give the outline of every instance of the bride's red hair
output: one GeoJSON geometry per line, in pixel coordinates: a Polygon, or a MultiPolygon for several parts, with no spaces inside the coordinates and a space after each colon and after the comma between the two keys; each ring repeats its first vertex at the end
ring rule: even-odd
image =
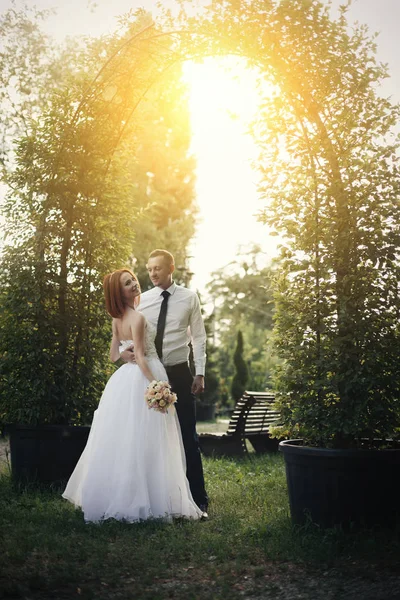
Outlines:
{"type": "MultiPolygon", "coordinates": [[[[103,285],[106,307],[107,312],[114,318],[121,318],[125,311],[125,305],[123,301],[121,284],[120,281],[121,276],[124,272],[128,273],[138,282],[137,278],[130,269],[124,268],[125,269],[120,269],[108,274],[104,278],[103,285]]],[[[136,307],[139,303],[140,296],[137,296],[134,301],[136,307]]]]}

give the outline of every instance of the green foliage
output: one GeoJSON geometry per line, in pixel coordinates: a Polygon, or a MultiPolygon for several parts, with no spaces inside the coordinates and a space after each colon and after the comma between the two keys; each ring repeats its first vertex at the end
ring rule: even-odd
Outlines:
{"type": "MultiPolygon", "coordinates": [[[[178,68],[170,68],[167,77],[162,75],[164,58],[169,58],[167,45],[161,53],[157,69],[150,61],[139,62],[141,51],[149,52],[144,39],[140,51],[132,43],[122,55],[116,50],[148,25],[148,15],[140,10],[135,21],[127,21],[116,35],[69,46],[50,53],[36,25],[26,32],[33,37],[25,46],[39,54],[47,69],[36,69],[37,85],[42,95],[29,96],[32,105],[11,112],[15,133],[12,157],[5,171],[4,180],[8,187],[4,208],[9,245],[4,248],[2,259],[0,308],[2,319],[0,330],[0,421],[32,423],[89,423],[106,380],[113,370],[107,357],[110,332],[109,318],[104,309],[102,279],[112,269],[131,264],[137,257],[145,264],[144,252],[159,245],[167,245],[184,267],[187,243],[193,233],[193,160],[188,157],[188,136],[183,134],[188,118],[186,101],[178,68]],[[62,63],[62,80],[47,75],[62,63]],[[160,77],[161,89],[153,93],[149,88],[160,77]],[[166,216],[165,206],[170,206],[170,217],[166,216]],[[141,102],[147,90],[146,102],[141,102]]],[[[9,43],[1,63],[15,69],[16,77],[25,74],[16,45],[15,35],[28,21],[22,12],[19,20],[8,23],[9,43]]]]}
{"type": "Polygon", "coordinates": [[[205,390],[202,399],[207,404],[214,404],[219,403],[220,395],[220,377],[217,359],[217,349],[214,342],[214,336],[215,326],[214,313],[208,317],[204,318],[204,321],[207,338],[207,343],[206,347],[207,357],[205,373],[205,390]]]}
{"type": "Polygon", "coordinates": [[[385,66],[377,63],[375,56],[375,39],[360,25],[350,28],[346,20],[347,5],[341,6],[338,19],[332,21],[329,4],[317,0],[263,1],[242,2],[227,0],[213,3],[199,16],[180,15],[181,22],[191,26],[197,53],[240,54],[260,73],[260,87],[265,93],[253,130],[260,147],[261,194],[266,206],[262,219],[283,236],[281,265],[276,284],[276,343],[283,361],[276,383],[280,393],[279,408],[283,416],[284,430],[288,435],[304,438],[307,443],[339,447],[353,445],[361,438],[384,438],[396,435],[400,427],[400,293],[399,141],[393,128],[399,119],[400,108],[377,94],[382,79],[388,75],[385,66]]]}
{"type": "Polygon", "coordinates": [[[214,305],[213,313],[215,346],[215,360],[220,377],[220,388],[219,395],[221,404],[230,404],[230,389],[235,370],[233,357],[238,330],[242,332],[244,343],[244,358],[248,371],[247,389],[262,391],[271,385],[272,373],[276,358],[271,346],[271,337],[273,318],[273,303],[271,281],[274,265],[263,267],[264,258],[258,246],[254,246],[242,256],[225,267],[214,272],[212,281],[208,284],[208,290],[214,305]]]}
{"type": "MultiPolygon", "coordinates": [[[[385,67],[376,63],[373,40],[361,25],[349,32],[344,6],[337,21],[330,20],[329,7],[318,0],[273,2],[228,0],[214,3],[195,16],[180,12],[176,22],[190,29],[190,35],[164,37],[161,46],[156,25],[150,32],[148,15],[140,10],[134,23],[125,22],[121,34],[94,43],[89,53],[81,52],[81,68],[75,68],[49,96],[45,112],[40,110],[16,148],[16,168],[7,181],[12,188],[6,208],[11,234],[31,266],[30,283],[37,292],[34,302],[32,332],[57,322],[52,332],[60,358],[57,388],[64,394],[73,373],[65,357],[71,355],[77,318],[72,318],[71,306],[83,306],[82,300],[92,295],[100,274],[128,259],[134,237],[134,226],[147,210],[153,210],[153,224],[171,212],[171,237],[158,228],[141,226],[144,240],[155,229],[157,242],[176,243],[180,261],[185,261],[185,244],[176,233],[183,226],[191,230],[191,180],[174,164],[171,170],[163,161],[161,177],[147,164],[142,172],[136,159],[143,150],[140,115],[146,115],[146,106],[141,100],[156,81],[165,83],[169,66],[185,57],[227,53],[242,54],[260,73],[260,84],[269,83],[254,131],[260,145],[261,193],[267,206],[262,218],[283,235],[282,262],[276,284],[276,341],[283,362],[277,381],[285,430],[292,435],[301,435],[309,443],[339,446],[354,444],[359,437],[391,437],[400,429],[400,336],[399,251],[400,243],[399,204],[399,140],[392,134],[400,109],[376,94],[381,80],[387,75],[385,67]],[[106,65],[94,85],[90,85],[98,63],[106,65]],[[187,180],[184,201],[178,194],[187,180]],[[132,182],[132,162],[139,167],[132,182]],[[166,179],[177,173],[171,188],[166,179]],[[140,39],[140,44],[128,43],[128,38],[140,39]],[[125,42],[124,52],[115,52],[125,42]]],[[[171,141],[169,128],[161,127],[163,142],[154,147],[156,152],[172,145],[171,157],[173,164],[180,146],[171,141]]],[[[15,269],[4,276],[10,283],[19,279],[15,269]]],[[[8,347],[1,350],[3,359],[12,360],[8,347]]],[[[36,72],[44,74],[40,60],[34,60],[36,72]]],[[[25,73],[20,53],[17,73],[25,73]]],[[[9,265],[17,264],[10,249],[9,265]]],[[[164,22],[171,24],[172,16],[166,13],[164,22]]],[[[42,106],[36,97],[30,106],[42,106]]]]}
{"type": "Polygon", "coordinates": [[[49,38],[41,29],[42,22],[47,18],[52,11],[38,11],[35,6],[23,11],[12,9],[3,12],[0,17],[0,37],[3,41],[2,51],[0,55],[0,104],[2,108],[0,115],[0,159],[2,170],[11,168],[13,159],[12,147],[14,138],[30,131],[31,122],[46,105],[48,97],[48,90],[60,85],[65,68],[63,62],[56,59],[54,46],[49,38]]]}
{"type": "Polygon", "coordinates": [[[234,399],[236,401],[240,399],[246,389],[246,385],[248,380],[248,371],[246,363],[243,357],[243,336],[241,331],[239,329],[237,336],[237,341],[233,359],[235,367],[235,373],[232,380],[231,389],[232,396],[234,399]]]}
{"type": "Polygon", "coordinates": [[[399,116],[399,107],[378,96],[379,83],[386,74],[383,66],[376,64],[373,41],[360,26],[349,37],[344,8],[337,22],[329,20],[328,9],[318,2],[304,3],[281,4],[276,12],[277,26],[281,28],[276,60],[285,62],[285,71],[274,92],[266,102],[255,129],[262,149],[263,177],[261,192],[267,204],[264,220],[283,235],[281,267],[276,279],[276,344],[284,363],[278,371],[276,386],[280,393],[279,407],[284,425],[277,433],[306,439],[307,443],[330,446],[356,445],[359,438],[392,438],[400,424],[400,381],[399,276],[400,218],[398,200],[400,189],[398,139],[394,136],[393,127],[399,116]],[[285,79],[291,70],[292,79],[285,79]]]}

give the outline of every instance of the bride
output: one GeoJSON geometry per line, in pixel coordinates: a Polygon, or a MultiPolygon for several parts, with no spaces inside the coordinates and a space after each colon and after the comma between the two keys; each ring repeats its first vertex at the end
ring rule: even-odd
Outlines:
{"type": "Polygon", "coordinates": [[[94,416],[88,441],[62,496],[82,509],[85,521],[95,522],[110,518],[132,522],[153,518],[161,518],[171,521],[173,517],[201,518],[202,513],[193,500],[185,473],[186,467],[180,428],[175,408],[172,404],[165,413],[148,408],[145,398],[147,386],[153,380],[168,381],[167,374],[157,355],[154,343],[156,330],[137,309],[140,297],[140,286],[135,276],[129,269],[121,269],[105,276],[104,289],[107,312],[113,317],[110,357],[113,362],[118,360],[120,352],[134,344],[136,364],[128,363],[120,367],[108,381],[94,416]]]}

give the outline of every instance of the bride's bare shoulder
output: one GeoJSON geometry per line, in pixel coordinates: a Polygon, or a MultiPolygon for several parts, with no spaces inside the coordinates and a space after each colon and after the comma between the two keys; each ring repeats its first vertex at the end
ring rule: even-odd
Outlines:
{"type": "Polygon", "coordinates": [[[145,318],[143,314],[136,310],[131,310],[129,316],[131,322],[137,325],[141,325],[145,323],[145,318]]]}

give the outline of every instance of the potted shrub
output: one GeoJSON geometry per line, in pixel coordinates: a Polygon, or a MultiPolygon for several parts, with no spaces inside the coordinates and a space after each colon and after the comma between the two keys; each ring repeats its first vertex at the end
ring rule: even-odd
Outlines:
{"type": "Polygon", "coordinates": [[[104,274],[132,260],[132,249],[137,246],[145,255],[137,256],[143,264],[149,248],[168,241],[177,258],[185,256],[187,244],[192,234],[193,185],[193,161],[187,154],[189,140],[174,144],[180,134],[168,124],[179,116],[179,122],[184,124],[186,101],[166,104],[165,95],[180,88],[176,71],[147,102],[141,117],[146,126],[138,128],[130,119],[139,94],[148,87],[150,74],[145,65],[139,75],[132,65],[138,55],[134,47],[121,56],[116,51],[138,31],[148,26],[148,15],[142,12],[134,19],[127,17],[126,28],[99,44],[97,40],[55,50],[40,32],[40,15],[31,23],[24,12],[18,13],[12,10],[2,32],[8,35],[3,62],[18,81],[11,89],[1,88],[4,107],[2,137],[14,149],[3,179],[8,186],[3,208],[8,243],[2,248],[0,278],[0,427],[10,433],[12,474],[18,479],[36,479],[47,482],[66,478],[70,475],[86,442],[92,417],[107,379],[115,367],[109,362],[110,322],[104,307],[102,280],[104,274]],[[172,163],[186,181],[175,197],[171,191],[172,163]],[[160,227],[160,215],[167,204],[171,221],[166,234],[160,227]],[[159,187],[155,193],[148,174],[151,170],[159,187]],[[30,60],[20,62],[21,42],[30,60]],[[145,211],[150,196],[154,211],[145,211]],[[93,80],[96,74],[96,93],[91,96],[93,80]],[[15,88],[23,97],[15,99],[15,88]],[[141,228],[136,227],[139,213],[141,228]],[[114,81],[110,92],[109,77],[114,81]]]}
{"type": "Polygon", "coordinates": [[[252,129],[259,143],[260,193],[266,204],[259,217],[270,226],[272,235],[281,235],[281,258],[276,283],[275,335],[277,347],[283,362],[275,378],[282,423],[275,434],[297,440],[280,445],[286,457],[300,454],[329,460],[315,476],[308,473],[314,467],[300,465],[289,486],[293,520],[304,523],[307,513],[320,524],[393,522],[397,518],[400,469],[395,441],[400,425],[400,287],[399,143],[394,128],[399,119],[399,108],[382,95],[382,82],[387,76],[386,67],[375,60],[375,40],[362,25],[347,25],[345,5],[338,8],[338,18],[331,18],[332,6],[318,1],[264,2],[239,3],[231,0],[214,4],[204,19],[203,43],[207,45],[206,36],[214,36],[216,48],[244,56],[260,72],[262,103],[252,129]],[[339,454],[342,468],[323,488],[311,487],[325,474],[331,474],[339,454]],[[360,469],[370,480],[347,487],[360,469]],[[378,493],[371,491],[370,472],[383,477],[372,482],[378,493]],[[355,456],[355,470],[350,475],[342,470],[350,468],[355,456]],[[368,497],[373,505],[362,511],[368,497]],[[298,498],[291,496],[300,482],[298,498]],[[373,461],[366,467],[360,464],[364,459],[373,461]],[[362,487],[364,498],[355,493],[362,487]],[[334,508],[342,502],[340,511],[334,508]]]}
{"type": "MultiPolygon", "coordinates": [[[[358,524],[395,523],[399,512],[400,451],[396,442],[400,428],[400,212],[399,141],[393,129],[399,118],[399,108],[378,94],[382,80],[387,74],[384,66],[376,63],[373,40],[361,25],[349,33],[343,8],[339,20],[333,23],[322,6],[315,3],[311,18],[297,14],[302,40],[294,56],[287,38],[285,67],[294,76],[286,91],[286,105],[279,89],[271,95],[260,118],[272,123],[268,128],[259,124],[260,140],[264,154],[262,192],[269,203],[263,215],[266,222],[282,235],[281,260],[275,283],[275,343],[283,362],[276,375],[277,406],[282,416],[280,426],[275,429],[276,436],[288,438],[279,445],[285,457],[292,519],[303,524],[308,517],[322,526],[358,524]]],[[[295,39],[295,13],[287,24],[295,39]]]]}
{"type": "Polygon", "coordinates": [[[338,7],[338,18],[332,19],[333,6],[319,1],[261,2],[241,3],[233,0],[213,4],[200,23],[188,18],[205,47],[245,57],[248,64],[258,70],[263,101],[252,129],[259,142],[260,192],[266,206],[259,217],[270,226],[272,234],[281,235],[281,258],[276,284],[275,341],[283,362],[277,374],[278,407],[282,415],[282,426],[275,431],[297,441],[280,445],[286,457],[296,453],[329,460],[314,477],[307,474],[314,467],[301,465],[289,486],[290,495],[300,481],[299,498],[291,498],[293,520],[303,522],[307,514],[322,524],[394,522],[397,517],[400,468],[395,440],[400,427],[400,289],[399,143],[394,127],[399,119],[399,108],[382,95],[382,81],[388,76],[386,66],[376,63],[375,40],[362,25],[347,24],[345,6],[338,7]],[[336,470],[333,464],[339,454],[342,468],[322,488],[313,487],[320,477],[336,470]],[[370,481],[359,480],[351,490],[347,487],[360,470],[370,481]],[[352,474],[342,469],[350,469],[353,457],[357,460],[352,474]],[[374,474],[372,484],[379,492],[372,493],[370,472],[374,474]],[[368,497],[373,504],[362,511],[368,497]],[[373,461],[366,467],[360,464],[364,459],[373,461]],[[362,487],[364,497],[356,493],[362,487]]]}

